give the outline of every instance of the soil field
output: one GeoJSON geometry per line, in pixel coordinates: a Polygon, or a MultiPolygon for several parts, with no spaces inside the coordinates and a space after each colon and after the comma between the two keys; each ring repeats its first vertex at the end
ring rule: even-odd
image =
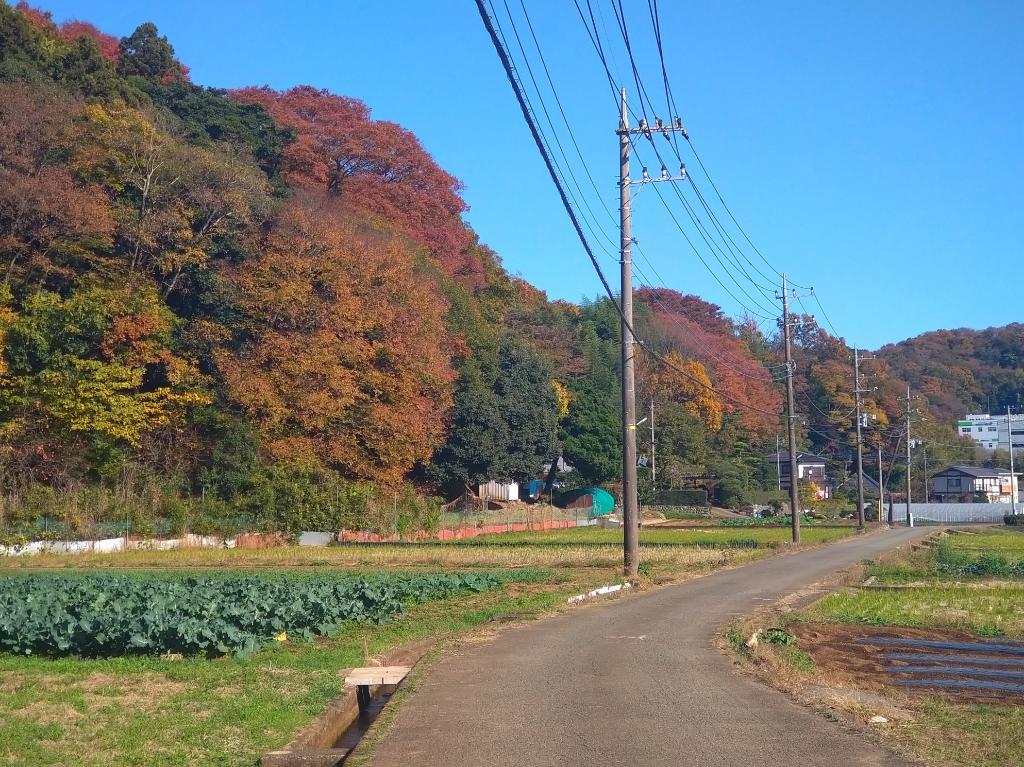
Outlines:
{"type": "MultiPolygon", "coordinates": [[[[941,698],[956,702],[1010,705],[1024,705],[1024,642],[1019,643],[1020,655],[977,650],[973,652],[916,644],[920,642],[983,644],[974,635],[959,631],[942,631],[908,628],[869,629],[845,624],[795,624],[789,628],[800,648],[814,661],[815,675],[822,684],[880,691],[892,688],[894,684],[926,678],[960,682],[974,680],[985,682],[1001,679],[1021,688],[1017,691],[979,688],[958,688],[951,690],[929,686],[901,686],[901,690],[909,696],[941,698]],[[882,644],[865,642],[872,639],[889,640],[882,644]],[[992,672],[1000,672],[1011,676],[994,676],[992,672]],[[901,644],[897,640],[912,640],[907,645],[901,644]],[[916,671],[901,672],[900,667],[916,671]],[[962,670],[952,674],[948,669],[962,670]]],[[[1006,646],[1015,640],[998,639],[988,642],[994,647],[1006,646]]]]}

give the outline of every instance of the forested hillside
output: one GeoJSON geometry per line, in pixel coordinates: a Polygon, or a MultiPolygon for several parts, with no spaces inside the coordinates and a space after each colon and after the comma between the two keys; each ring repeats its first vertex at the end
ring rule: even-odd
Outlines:
{"type": "MultiPolygon", "coordinates": [[[[534,479],[560,454],[576,467],[566,482],[615,484],[620,476],[619,314],[607,298],[576,305],[553,300],[509,272],[464,221],[460,182],[436,164],[414,135],[397,124],[375,120],[365,104],[309,86],[226,91],[194,85],[168,40],[147,22],[119,41],[83,21],[55,25],[45,12],[0,3],[0,337],[0,526],[24,530],[57,523],[65,533],[129,521],[139,531],[368,528],[390,530],[433,524],[439,503],[484,480],[534,479]]],[[[774,470],[763,458],[781,432],[780,342],[700,299],[663,288],[637,291],[637,331],[668,364],[642,352],[638,358],[638,400],[656,402],[660,486],[683,487],[694,473],[716,476],[720,502],[740,505],[753,491],[774,486],[774,470]]],[[[1004,400],[1020,391],[1020,326],[957,338],[933,334],[883,350],[873,369],[878,389],[865,404],[880,426],[875,437],[894,450],[905,381],[912,377],[945,421],[998,380],[1004,400]],[[935,343],[957,350],[939,355],[935,343]]],[[[851,455],[852,368],[846,346],[805,317],[796,348],[803,444],[843,461],[851,455]]],[[[960,450],[952,430],[935,421],[935,438],[960,450]]],[[[640,429],[640,452],[649,451],[649,436],[640,429]]]]}
{"type": "Polygon", "coordinates": [[[916,381],[921,392],[927,396],[935,413],[947,421],[955,421],[968,412],[1004,412],[1008,405],[1018,412],[1024,405],[1024,324],[1014,323],[1007,326],[982,330],[962,329],[932,331],[902,342],[885,346],[878,352],[900,377],[916,381]]]}

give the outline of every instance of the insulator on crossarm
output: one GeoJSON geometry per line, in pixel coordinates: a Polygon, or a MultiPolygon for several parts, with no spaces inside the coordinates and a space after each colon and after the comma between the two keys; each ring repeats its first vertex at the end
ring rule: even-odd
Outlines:
{"type": "Polygon", "coordinates": [[[642,172],[642,179],[645,181],[651,180],[650,179],[647,167],[643,167],[642,172]]]}
{"type": "Polygon", "coordinates": [[[679,174],[680,172],[680,179],[685,179],[686,177],[686,169],[685,164],[681,164],[679,174]]]}
{"type": "Polygon", "coordinates": [[[661,169],[661,178],[663,179],[667,179],[668,177],[668,172],[666,166],[663,165],[661,169]]]}

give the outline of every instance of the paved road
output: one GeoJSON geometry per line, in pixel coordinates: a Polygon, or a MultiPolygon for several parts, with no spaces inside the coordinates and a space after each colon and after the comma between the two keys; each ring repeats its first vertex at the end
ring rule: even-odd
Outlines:
{"type": "Polygon", "coordinates": [[[402,705],[392,729],[375,750],[372,766],[470,767],[512,765],[519,767],[615,766],[790,767],[908,767],[908,763],[735,671],[731,662],[712,646],[718,628],[731,618],[817,582],[835,571],[919,537],[922,531],[903,528],[763,561],[668,588],[584,609],[502,632],[496,640],[441,659],[430,669],[419,690],[402,705]]]}

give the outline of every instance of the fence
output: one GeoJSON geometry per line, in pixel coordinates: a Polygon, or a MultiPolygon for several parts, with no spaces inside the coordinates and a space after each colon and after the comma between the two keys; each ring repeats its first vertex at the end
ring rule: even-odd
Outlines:
{"type": "Polygon", "coordinates": [[[262,548],[283,545],[288,541],[287,536],[277,533],[253,533],[240,535],[227,539],[218,537],[187,534],[179,538],[168,539],[146,538],[135,536],[89,540],[67,541],[54,540],[36,541],[6,546],[0,545],[0,556],[29,555],[45,553],[61,554],[112,553],[127,551],[163,551],[194,548],[262,548]]]}
{"type": "MultiPolygon", "coordinates": [[[[1002,523],[1005,515],[1011,514],[1011,504],[1007,503],[910,503],[910,510],[915,522],[928,522],[958,524],[981,523],[1002,523]]],[[[896,503],[893,507],[893,518],[895,522],[906,523],[906,504],[896,503]]],[[[1018,503],[1018,512],[1024,510],[1018,503]]]]}
{"type": "MultiPolygon", "coordinates": [[[[171,539],[150,539],[138,537],[77,541],[32,541],[20,545],[0,546],[0,556],[27,555],[46,553],[60,554],[113,553],[129,550],[146,551],[169,550],[187,548],[260,548],[288,544],[287,535],[276,533],[239,535],[229,539],[188,534],[181,538],[171,539]]],[[[296,542],[301,546],[328,546],[336,541],[346,543],[379,543],[413,541],[421,542],[455,540],[502,533],[554,530],[595,525],[597,520],[585,518],[578,520],[540,520],[518,523],[454,525],[431,532],[423,530],[404,535],[381,535],[373,532],[345,530],[338,533],[311,531],[302,532],[296,542]]]]}

